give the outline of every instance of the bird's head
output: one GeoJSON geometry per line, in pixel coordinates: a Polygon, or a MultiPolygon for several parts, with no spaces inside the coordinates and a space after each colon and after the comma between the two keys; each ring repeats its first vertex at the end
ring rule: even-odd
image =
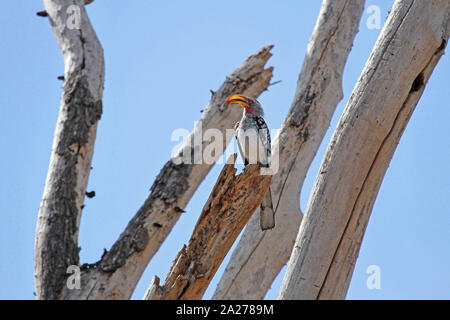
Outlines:
{"type": "Polygon", "coordinates": [[[263,110],[260,104],[256,99],[249,97],[247,97],[241,94],[234,94],[229,97],[226,101],[227,104],[236,104],[244,108],[246,113],[255,115],[256,116],[263,116],[263,110]]]}

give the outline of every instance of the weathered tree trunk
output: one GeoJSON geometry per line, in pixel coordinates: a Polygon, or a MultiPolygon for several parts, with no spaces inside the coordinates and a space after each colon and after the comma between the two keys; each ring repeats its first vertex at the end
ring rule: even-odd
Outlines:
{"type": "Polygon", "coordinates": [[[275,154],[279,150],[279,170],[274,176],[271,188],[276,212],[276,227],[270,231],[262,232],[259,226],[259,210],[251,219],[242,237],[235,250],[214,294],[213,299],[262,299],[275,278],[289,258],[302,217],[299,206],[300,193],[307,172],[312,161],[329,126],[331,118],[337,105],[342,98],[342,74],[356,34],[364,6],[364,0],[324,0],[318,20],[308,46],[293,103],[280,131],[272,146],[275,154]]]}
{"type": "MultiPolygon", "coordinates": [[[[229,95],[236,93],[243,93],[252,97],[258,97],[269,85],[273,68],[264,69],[266,63],[271,56],[270,50],[273,46],[267,46],[254,55],[250,56],[243,64],[228,77],[218,91],[214,93],[210,102],[204,112],[202,118],[175,157],[167,162],[156,179],[151,189],[149,196],[109,251],[105,252],[100,261],[84,267],[81,274],[81,290],[71,290],[65,289],[62,296],[66,299],[128,299],[133,292],[137,283],[149,262],[178,220],[185,207],[200,184],[214,164],[195,163],[196,159],[191,163],[184,163],[185,155],[194,151],[195,140],[202,137],[200,133],[212,128],[220,131],[224,138],[223,145],[226,146],[231,140],[232,136],[226,134],[226,129],[231,129],[241,116],[241,111],[234,108],[224,108],[224,102],[229,95]]],[[[204,149],[211,142],[199,140],[204,149]]],[[[222,155],[216,154],[214,161],[222,155]]]]}
{"type": "Polygon", "coordinates": [[[366,227],[381,183],[399,140],[434,68],[444,52],[450,32],[450,2],[446,0],[397,0],[394,6],[348,103],[326,152],[301,225],[278,299],[343,299],[346,295],[366,227]]]}
{"type": "Polygon", "coordinates": [[[152,281],[145,298],[165,300],[172,299],[201,299],[214,275],[231,247],[241,231],[250,218],[254,211],[261,203],[270,186],[272,175],[261,175],[258,165],[248,165],[241,174],[235,176],[236,170],[234,166],[237,154],[233,154],[233,160],[228,161],[218,178],[209,198],[204,207],[195,227],[187,246],[183,247],[176,257],[163,286],[159,287],[157,277],[152,281]]]}
{"type": "Polygon", "coordinates": [[[91,164],[98,121],[102,113],[102,96],[104,81],[104,70],[103,51],[85,11],[83,1],[69,0],[44,0],[45,8],[58,43],[62,52],[65,65],[64,86],[51,155],[50,163],[37,223],[35,253],[35,286],[38,299],[57,299],[65,283],[66,270],[69,265],[79,265],[78,230],[91,164]]]}

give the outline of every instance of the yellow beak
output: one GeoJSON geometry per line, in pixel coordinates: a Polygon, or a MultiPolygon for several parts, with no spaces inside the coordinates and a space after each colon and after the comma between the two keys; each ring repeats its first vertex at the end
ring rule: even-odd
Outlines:
{"type": "Polygon", "coordinates": [[[240,94],[235,94],[231,96],[226,100],[227,105],[228,104],[232,104],[234,103],[239,105],[244,108],[246,108],[249,106],[248,101],[245,96],[244,96],[240,94]]]}

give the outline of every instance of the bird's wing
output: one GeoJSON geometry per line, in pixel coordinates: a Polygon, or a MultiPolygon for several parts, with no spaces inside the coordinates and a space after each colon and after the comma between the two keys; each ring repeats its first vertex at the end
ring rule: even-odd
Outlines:
{"type": "Polygon", "coordinates": [[[270,162],[271,152],[271,142],[270,133],[267,125],[262,117],[257,117],[256,120],[257,127],[259,140],[260,145],[257,147],[260,147],[259,154],[259,159],[260,163],[264,166],[269,166],[270,162]]]}
{"type": "Polygon", "coordinates": [[[241,157],[244,162],[244,165],[246,165],[248,164],[248,160],[245,156],[245,154],[243,150],[238,137],[238,133],[237,131],[239,127],[240,122],[239,121],[235,124],[234,131],[234,132],[236,140],[238,147],[239,152],[241,157]]]}
{"type": "Polygon", "coordinates": [[[235,135],[236,133],[236,132],[239,126],[240,122],[239,121],[237,122],[236,123],[234,127],[235,135]]]}

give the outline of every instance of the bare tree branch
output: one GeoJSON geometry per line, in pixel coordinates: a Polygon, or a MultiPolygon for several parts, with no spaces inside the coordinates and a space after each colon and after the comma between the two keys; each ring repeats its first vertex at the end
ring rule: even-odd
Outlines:
{"type": "MultiPolygon", "coordinates": [[[[257,97],[266,89],[270,82],[273,68],[264,69],[266,63],[271,56],[270,50],[274,46],[267,46],[254,55],[250,56],[240,67],[231,74],[217,91],[213,94],[210,102],[203,113],[202,118],[175,157],[167,162],[156,179],[151,189],[149,196],[112,247],[110,251],[105,252],[100,261],[94,264],[85,266],[81,276],[81,290],[65,290],[63,297],[69,299],[128,299],[131,295],[146,266],[178,220],[188,202],[213,165],[204,163],[184,163],[184,154],[189,154],[193,151],[195,138],[208,129],[213,128],[220,131],[223,136],[223,145],[227,146],[233,135],[227,135],[225,131],[233,127],[235,123],[241,116],[241,111],[234,108],[224,108],[224,100],[233,93],[243,93],[252,97],[257,97]]],[[[202,140],[203,150],[211,142],[202,140]]],[[[217,153],[214,160],[222,155],[217,153]]]]}
{"type": "Polygon", "coordinates": [[[444,52],[450,32],[450,2],[446,0],[425,1],[417,0],[397,0],[393,8],[342,116],[324,158],[303,219],[279,295],[279,299],[341,299],[345,298],[367,224],[381,183],[400,138],[433,70],[444,52]]]}
{"type": "Polygon", "coordinates": [[[98,120],[102,113],[102,96],[104,80],[104,71],[103,50],[90,23],[82,1],[70,0],[45,0],[44,4],[57,41],[61,49],[65,65],[65,79],[61,103],[53,144],[49,168],[37,224],[35,251],[35,285],[38,299],[56,299],[65,283],[66,270],[69,265],[79,265],[78,232],[82,208],[90,171],[98,120]],[[68,12],[69,5],[78,8],[72,17],[68,12]],[[68,19],[72,19],[69,24],[68,19]]]}
{"type": "Polygon", "coordinates": [[[289,258],[302,216],[299,206],[299,198],[304,179],[311,163],[329,126],[331,118],[337,105],[342,98],[342,75],[347,58],[358,30],[358,26],[364,7],[364,0],[324,0],[315,28],[308,46],[293,103],[280,131],[272,144],[273,153],[279,152],[279,169],[273,180],[271,188],[276,209],[276,227],[270,231],[262,232],[259,227],[259,210],[252,217],[242,237],[235,250],[214,294],[213,299],[262,299],[275,278],[289,258]]]}
{"type": "Polygon", "coordinates": [[[261,203],[270,186],[272,175],[261,175],[258,165],[248,165],[242,173],[235,177],[236,170],[234,166],[237,154],[234,154],[224,167],[203,209],[192,234],[188,245],[183,247],[176,257],[163,286],[159,288],[153,288],[158,285],[157,277],[153,280],[145,299],[162,299],[166,300],[181,299],[201,299],[215,273],[229,250],[254,211],[261,203]]]}

